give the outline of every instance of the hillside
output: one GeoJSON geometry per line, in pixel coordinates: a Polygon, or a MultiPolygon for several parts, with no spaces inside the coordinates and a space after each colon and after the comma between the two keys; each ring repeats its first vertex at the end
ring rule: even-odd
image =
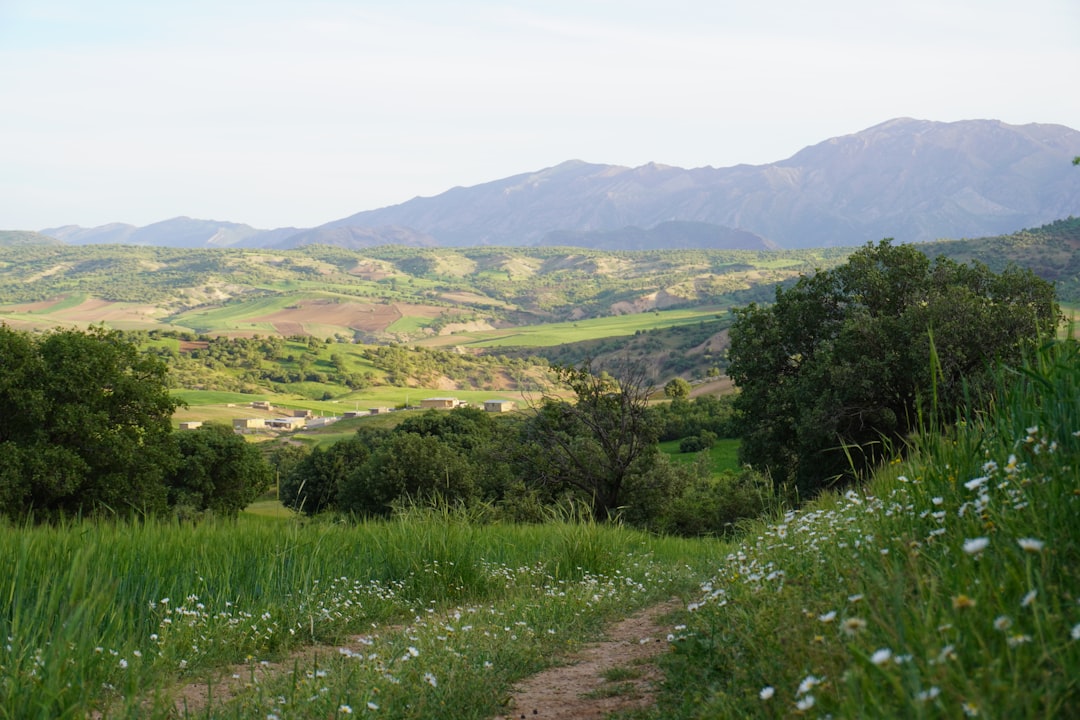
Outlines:
{"type": "Polygon", "coordinates": [[[318,244],[358,249],[387,244],[427,247],[570,245],[600,249],[730,248],[744,249],[852,246],[890,236],[903,243],[994,235],[1080,213],[1080,175],[1070,160],[1080,154],[1080,131],[1048,124],[1011,125],[995,120],[968,120],[949,123],[900,118],[805,148],[789,158],[765,165],[686,169],[652,163],[634,168],[575,160],[470,187],[456,187],[432,197],[418,197],[398,205],[363,211],[313,228],[261,230],[238,223],[176,218],[140,228],[116,223],[96,228],[66,226],[42,231],[71,244],[116,243],[179,247],[272,247],[282,249],[318,244]]]}
{"type": "Polygon", "coordinates": [[[748,231],[788,248],[856,245],[890,236],[904,242],[995,234],[1064,217],[1080,209],[1080,175],[1069,162],[1080,149],[1080,132],[1052,124],[1015,126],[989,120],[942,123],[899,118],[845,137],[833,138],[803,150],[788,159],[762,166],[685,169],[654,164],[631,168],[572,161],[543,170],[362,213],[327,224],[324,228],[401,225],[430,234],[442,245],[534,244],[553,231],[615,230],[628,226],[651,228],[671,219],[700,222],[748,231]]]}
{"type": "Polygon", "coordinates": [[[0,247],[10,247],[26,245],[59,245],[64,244],[59,240],[42,233],[23,231],[0,231],[0,247]]]}
{"type": "Polygon", "coordinates": [[[424,338],[561,321],[567,322],[681,308],[726,306],[749,297],[770,298],[772,284],[843,261],[849,250],[841,249],[770,253],[714,250],[626,253],[565,249],[417,249],[380,246],[363,252],[316,245],[293,251],[180,249],[120,246],[14,246],[0,264],[0,319],[20,327],[45,327],[102,321],[126,329],[164,328],[197,333],[341,336],[366,342],[411,342],[424,338]]]}

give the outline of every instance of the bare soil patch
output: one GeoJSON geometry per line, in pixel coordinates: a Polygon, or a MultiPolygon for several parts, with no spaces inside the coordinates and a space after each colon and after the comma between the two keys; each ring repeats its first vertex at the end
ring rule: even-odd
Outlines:
{"type": "Polygon", "coordinates": [[[155,324],[159,323],[158,318],[162,313],[161,309],[152,305],[140,305],[129,303],[113,302],[95,298],[90,298],[71,308],[60,310],[54,313],[54,317],[75,321],[120,323],[125,322],[141,322],[155,324]]]}
{"type": "Polygon", "coordinates": [[[506,713],[496,719],[536,718],[540,720],[591,718],[603,717],[610,713],[648,707],[655,701],[655,686],[662,675],[654,660],[669,648],[667,637],[673,630],[664,623],[664,617],[684,607],[681,601],[674,599],[666,603],[650,607],[612,626],[606,640],[590,644],[566,660],[566,664],[551,668],[528,678],[516,686],[506,713]]]}
{"type": "Polygon", "coordinates": [[[278,332],[286,335],[307,334],[306,325],[310,323],[343,327],[366,332],[384,332],[390,325],[406,316],[428,318],[435,318],[442,314],[443,308],[425,305],[401,303],[386,304],[372,303],[337,302],[325,300],[307,300],[274,312],[251,318],[252,322],[271,322],[278,332]]]}

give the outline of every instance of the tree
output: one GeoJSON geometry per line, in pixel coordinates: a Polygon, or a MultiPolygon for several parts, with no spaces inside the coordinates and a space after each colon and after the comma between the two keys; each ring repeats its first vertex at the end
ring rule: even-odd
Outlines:
{"type": "Polygon", "coordinates": [[[624,499],[628,481],[634,476],[645,478],[642,482],[647,485],[648,470],[655,461],[657,450],[655,434],[647,414],[647,400],[652,388],[647,384],[643,366],[624,360],[613,368],[615,375],[594,371],[590,360],[577,367],[554,366],[558,381],[573,391],[577,401],[571,402],[555,397],[545,397],[535,416],[525,427],[526,441],[535,443],[541,452],[533,469],[533,478],[539,482],[569,485],[582,493],[591,504],[595,517],[602,520],[613,519],[624,499]]]}
{"type": "Polygon", "coordinates": [[[169,507],[200,512],[209,511],[219,515],[234,517],[271,485],[272,468],[257,447],[248,443],[228,426],[209,424],[194,431],[177,433],[176,439],[180,460],[173,471],[166,479],[169,507]]]}
{"type": "Polygon", "coordinates": [[[281,501],[285,506],[309,515],[314,515],[337,506],[340,491],[346,480],[371,454],[370,444],[358,435],[338,442],[325,449],[317,448],[293,466],[280,480],[279,493],[281,501]]]}
{"type": "Polygon", "coordinates": [[[673,400],[678,399],[684,400],[688,398],[692,387],[690,383],[681,377],[676,377],[669,381],[664,388],[664,393],[666,397],[673,400]]]}
{"type": "Polygon", "coordinates": [[[1054,332],[1059,318],[1053,287],[1028,271],[1010,268],[996,275],[981,265],[961,265],[940,257],[933,263],[913,246],[895,246],[889,240],[857,250],[845,265],[801,279],[788,291],[778,286],[774,305],[740,308],[730,332],[729,373],[741,391],[734,402],[742,422],[741,460],[769,470],[777,483],[794,482],[803,493],[814,492],[835,479],[847,477],[878,460],[887,446],[899,447],[921,417],[928,418],[936,410],[939,420],[947,420],[967,392],[977,393],[989,387],[991,366],[996,362],[1018,362],[1024,352],[1054,332]]]}
{"type": "Polygon", "coordinates": [[[168,392],[166,367],[160,360],[142,354],[118,332],[95,327],[87,331],[59,330],[37,338],[0,326],[0,513],[19,518],[32,513],[39,520],[65,515],[151,513],[163,511],[167,498],[162,479],[176,461],[169,420],[178,403],[168,392]]]}
{"type": "Polygon", "coordinates": [[[392,510],[394,502],[406,498],[421,500],[438,498],[451,503],[469,503],[475,495],[474,469],[463,452],[436,435],[422,435],[412,432],[393,432],[387,440],[379,446],[363,464],[353,470],[343,482],[339,494],[338,509],[367,516],[389,516],[392,510]]]}

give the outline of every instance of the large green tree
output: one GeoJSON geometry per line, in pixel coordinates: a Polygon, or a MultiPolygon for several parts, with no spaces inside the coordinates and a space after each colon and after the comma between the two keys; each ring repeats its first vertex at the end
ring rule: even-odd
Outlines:
{"type": "Polygon", "coordinates": [[[210,424],[193,431],[176,433],[176,441],[179,453],[179,461],[166,479],[169,505],[175,508],[198,512],[210,511],[216,514],[233,517],[269,487],[273,472],[270,464],[256,446],[248,443],[228,426],[210,424]]]}
{"type": "Polygon", "coordinates": [[[794,482],[801,492],[811,493],[878,460],[886,446],[898,447],[920,419],[935,411],[946,421],[965,395],[988,389],[990,367],[997,362],[1018,362],[1024,352],[1055,332],[1059,317],[1053,287],[1024,269],[1010,268],[997,275],[981,265],[961,265],[940,257],[933,263],[915,247],[885,241],[856,250],[845,265],[802,278],[788,290],[778,286],[772,306],[751,305],[737,311],[731,337],[729,374],[741,390],[735,402],[742,424],[741,460],[761,468],[767,467],[777,483],[794,482]]]}
{"type": "Polygon", "coordinates": [[[33,514],[38,520],[77,515],[152,513],[163,510],[167,501],[163,479],[177,459],[171,439],[170,417],[178,404],[168,393],[165,364],[141,353],[117,332],[95,327],[88,331],[62,330],[35,337],[0,325],[0,513],[16,518],[33,514]]]}

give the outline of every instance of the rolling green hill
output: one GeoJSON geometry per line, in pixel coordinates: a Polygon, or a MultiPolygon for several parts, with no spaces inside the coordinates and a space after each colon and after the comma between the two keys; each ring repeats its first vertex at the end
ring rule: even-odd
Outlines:
{"type": "MultiPolygon", "coordinates": [[[[112,245],[66,246],[34,233],[0,233],[0,322],[25,330],[100,324],[143,333],[137,338],[169,361],[178,387],[247,393],[288,393],[309,401],[345,400],[373,387],[528,390],[542,383],[542,365],[627,354],[644,362],[659,382],[676,375],[700,380],[723,372],[729,309],[751,301],[770,302],[776,285],[844,262],[852,248],[765,252],[714,250],[611,252],[574,248],[414,248],[391,246],[357,250],[315,245],[295,250],[185,249],[112,245]],[[277,338],[286,349],[258,356],[245,356],[244,338],[277,338]],[[216,338],[234,338],[232,347],[213,346],[216,338]]],[[[1064,303],[1080,304],[1080,220],[1073,218],[999,237],[935,242],[918,246],[930,256],[945,255],[960,262],[979,261],[998,271],[1012,262],[1056,282],[1064,303]]]]}

